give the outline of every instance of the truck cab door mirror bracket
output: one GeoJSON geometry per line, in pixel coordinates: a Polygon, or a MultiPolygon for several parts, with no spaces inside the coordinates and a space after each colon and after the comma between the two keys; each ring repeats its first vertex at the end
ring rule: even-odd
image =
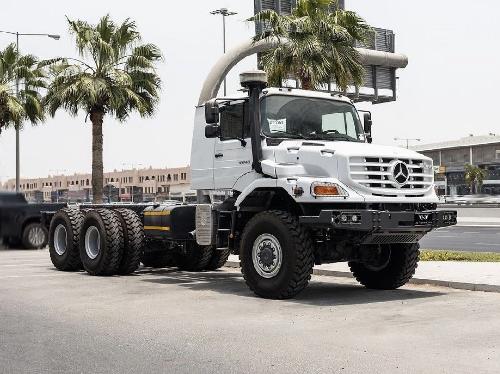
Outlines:
{"type": "Polygon", "coordinates": [[[367,112],[363,114],[364,120],[364,132],[368,143],[372,143],[372,124],[371,113],[369,112],[367,112]]]}
{"type": "Polygon", "coordinates": [[[205,122],[208,124],[217,124],[219,121],[219,113],[220,113],[218,104],[217,103],[216,99],[211,99],[205,103],[205,122]]]}
{"type": "Polygon", "coordinates": [[[209,124],[205,126],[205,137],[208,138],[215,138],[220,137],[220,126],[217,124],[209,124]]]}

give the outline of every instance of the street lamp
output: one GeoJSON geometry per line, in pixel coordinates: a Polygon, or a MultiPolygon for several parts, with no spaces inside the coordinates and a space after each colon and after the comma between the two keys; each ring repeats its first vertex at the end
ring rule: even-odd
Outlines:
{"type": "Polygon", "coordinates": [[[406,148],[409,149],[409,142],[412,141],[416,141],[420,142],[422,140],[419,138],[394,138],[394,141],[405,141],[406,143],[406,148]]]}
{"type": "MultiPolygon", "coordinates": [[[[7,31],[0,30],[0,33],[4,33],[14,35],[16,36],[16,51],[18,56],[19,48],[19,36],[45,36],[55,40],[59,40],[61,35],[54,34],[32,33],[23,33],[7,31]]],[[[20,176],[20,155],[19,130],[19,126],[15,126],[16,134],[16,192],[19,192],[20,176]]],[[[20,80],[16,79],[16,96],[19,97],[19,81],[20,80]]]]}
{"type": "MultiPolygon", "coordinates": [[[[235,15],[238,13],[230,11],[226,8],[221,8],[211,11],[210,14],[215,15],[220,15],[222,16],[223,26],[223,49],[224,55],[226,52],[226,20],[225,22],[226,17],[230,16],[235,15]]],[[[226,82],[226,77],[224,77],[224,95],[225,97],[227,93],[226,82]]]]}

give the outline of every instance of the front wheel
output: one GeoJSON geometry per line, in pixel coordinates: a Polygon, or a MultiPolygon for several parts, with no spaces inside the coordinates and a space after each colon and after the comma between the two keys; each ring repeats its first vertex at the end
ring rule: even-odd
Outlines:
{"type": "Polygon", "coordinates": [[[248,286],[257,295],[265,298],[284,299],[294,297],[307,286],[310,279],[314,263],[313,252],[313,243],[307,231],[299,225],[298,220],[287,212],[279,211],[266,211],[256,215],[247,223],[242,236],[240,257],[243,276],[248,286]]]}
{"type": "Polygon", "coordinates": [[[381,246],[381,254],[385,258],[376,266],[359,262],[349,262],[349,266],[353,275],[359,283],[370,289],[393,290],[405,285],[413,276],[418,265],[419,257],[419,243],[411,244],[390,244],[381,246]]]}

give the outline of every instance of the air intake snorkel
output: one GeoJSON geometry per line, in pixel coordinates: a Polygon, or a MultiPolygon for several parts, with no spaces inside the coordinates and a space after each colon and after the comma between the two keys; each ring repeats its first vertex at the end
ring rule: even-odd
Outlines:
{"type": "Polygon", "coordinates": [[[249,90],[249,114],[250,112],[249,120],[253,160],[252,167],[256,172],[261,173],[262,171],[261,165],[262,155],[261,123],[260,94],[267,85],[267,76],[266,72],[259,70],[240,73],[240,79],[241,85],[249,90]]]}

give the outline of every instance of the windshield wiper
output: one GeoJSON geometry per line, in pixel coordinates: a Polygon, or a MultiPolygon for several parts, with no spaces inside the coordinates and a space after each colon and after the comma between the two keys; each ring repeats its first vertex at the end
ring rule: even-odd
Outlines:
{"type": "Polygon", "coordinates": [[[277,138],[277,137],[281,138],[279,135],[284,135],[283,137],[287,138],[298,139],[307,139],[301,134],[293,134],[282,131],[276,131],[266,136],[273,138],[277,138]],[[275,135],[277,135],[279,136],[275,136],[275,135]]]}
{"type": "Polygon", "coordinates": [[[336,140],[336,139],[340,140],[353,141],[357,141],[356,139],[348,135],[343,134],[339,133],[330,133],[324,132],[326,133],[314,134],[308,134],[306,138],[306,139],[323,140],[336,140]]]}

